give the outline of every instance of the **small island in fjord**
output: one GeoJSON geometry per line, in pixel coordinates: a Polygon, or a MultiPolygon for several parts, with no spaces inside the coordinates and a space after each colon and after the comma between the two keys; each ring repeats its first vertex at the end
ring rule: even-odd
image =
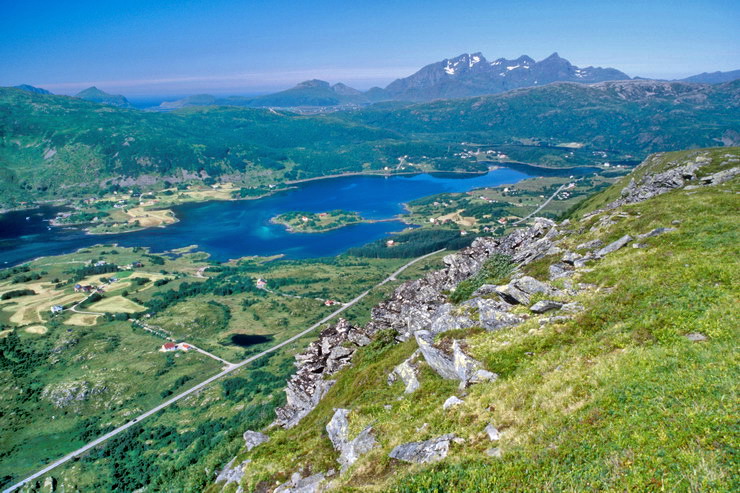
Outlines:
{"type": "Polygon", "coordinates": [[[356,212],[339,210],[317,213],[298,211],[287,212],[279,215],[271,219],[271,222],[283,225],[287,228],[289,232],[302,233],[317,233],[324,232],[340,228],[349,225],[364,222],[364,219],[356,212]]]}

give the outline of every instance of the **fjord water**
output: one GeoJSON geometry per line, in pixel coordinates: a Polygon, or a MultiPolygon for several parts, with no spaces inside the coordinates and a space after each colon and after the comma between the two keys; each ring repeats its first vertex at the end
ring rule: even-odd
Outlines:
{"type": "Polygon", "coordinates": [[[357,224],[324,233],[312,234],[288,233],[284,227],[269,222],[272,217],[288,211],[322,212],[337,209],[356,211],[367,219],[388,219],[404,212],[403,203],[425,196],[446,192],[462,192],[476,188],[515,183],[529,176],[525,173],[506,168],[499,168],[482,175],[422,175],[384,177],[358,176],[319,180],[300,184],[295,188],[258,200],[224,201],[184,204],[173,209],[180,222],[170,226],[114,235],[89,235],[76,228],[49,227],[48,221],[58,209],[50,207],[0,214],[0,267],[14,265],[37,257],[69,253],[81,248],[97,244],[113,244],[149,247],[154,253],[196,244],[199,250],[208,252],[214,260],[225,260],[251,255],[266,255],[284,254],[291,258],[332,256],[403,229],[405,225],[399,221],[357,224]]]}

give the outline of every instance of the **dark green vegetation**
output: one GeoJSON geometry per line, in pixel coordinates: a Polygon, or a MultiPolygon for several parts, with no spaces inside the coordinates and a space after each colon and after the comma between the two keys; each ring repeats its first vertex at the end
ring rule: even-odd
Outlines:
{"type": "Polygon", "coordinates": [[[739,81],[713,86],[636,81],[607,83],[591,86],[563,83],[483,97],[407,106],[396,103],[378,104],[364,110],[313,116],[275,113],[268,110],[231,107],[190,108],[164,114],[114,108],[68,97],[37,94],[10,88],[0,88],[0,204],[13,207],[30,200],[97,195],[117,188],[122,177],[130,177],[143,188],[157,190],[180,180],[213,184],[224,178],[241,188],[262,187],[290,180],[350,172],[396,170],[402,158],[404,170],[485,170],[487,162],[461,157],[460,151],[469,146],[525,145],[515,159],[556,166],[601,163],[605,152],[613,162],[641,158],[649,152],[680,147],[707,146],[719,141],[730,143],[737,140],[739,81]],[[567,141],[584,146],[569,159],[570,150],[556,147],[567,141]]]}
{"type": "MultiPolygon", "coordinates": [[[[491,333],[476,328],[452,332],[452,337],[466,339],[469,353],[501,377],[496,381],[470,386],[463,395],[464,403],[445,412],[441,404],[457,391],[457,382],[441,379],[422,362],[419,391],[404,396],[402,383],[387,384],[388,373],[417,349],[413,341],[395,344],[392,334],[380,333],[374,342],[358,351],[351,366],[332,376],[337,381],[315,410],[292,430],[270,429],[271,440],[236,460],[252,459],[241,483],[246,492],[287,480],[295,470],[307,475],[337,467],[336,454],[324,430],[336,408],[349,408],[350,437],[371,424],[379,445],[333,481],[340,491],[455,492],[502,491],[737,491],[737,355],[738,249],[737,178],[722,185],[678,190],[610,212],[615,221],[602,223],[603,215],[584,218],[584,214],[618,197],[624,182],[597,195],[583,208],[572,213],[561,248],[571,251],[584,242],[599,239],[607,243],[628,234],[633,236],[666,226],[677,230],[640,240],[642,248],[624,247],[576,273],[571,282],[590,285],[571,297],[585,308],[560,322],[540,324],[542,317],[522,306],[514,310],[530,318],[516,327],[491,333]],[[389,450],[402,443],[430,438],[453,432],[466,442],[452,445],[447,459],[437,465],[413,466],[388,458],[389,450]],[[483,430],[491,422],[501,431],[501,439],[493,445],[483,430]],[[697,343],[685,336],[698,332],[707,338],[697,343]],[[490,457],[484,452],[495,445],[502,457],[490,457]]],[[[700,175],[738,165],[738,149],[712,150],[670,153],[649,160],[638,172],[652,174],[705,157],[712,161],[700,175]]],[[[523,268],[522,273],[546,280],[548,267],[563,255],[550,255],[523,268]]],[[[508,276],[506,259],[494,258],[486,270],[487,279],[502,283],[508,276]]],[[[552,283],[562,290],[564,279],[552,283]]]]}
{"type": "Polygon", "coordinates": [[[363,246],[349,249],[347,254],[352,256],[370,258],[413,258],[445,248],[451,250],[467,247],[475,238],[471,236],[461,236],[459,231],[432,229],[419,229],[393,235],[388,239],[380,239],[363,246]]]}

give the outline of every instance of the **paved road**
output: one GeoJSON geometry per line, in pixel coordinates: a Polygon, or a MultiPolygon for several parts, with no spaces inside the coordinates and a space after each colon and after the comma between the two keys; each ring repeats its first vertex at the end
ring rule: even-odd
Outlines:
{"type": "Polygon", "coordinates": [[[154,414],[182,399],[199,391],[210,384],[254,361],[287,345],[301,338],[338,315],[363,299],[373,289],[395,280],[398,275],[411,265],[444,250],[442,249],[417,258],[407,263],[374,287],[364,292],[337,310],[328,315],[310,327],[286,340],[262,352],[252,356],[236,364],[232,364],[219,373],[168,400],[117,428],[50,464],[44,468],[23,480],[5,489],[2,493],[9,493],[39,478],[59,466],[97,446],[135,425],[154,414]]]}
{"type": "Polygon", "coordinates": [[[567,186],[567,183],[560,186],[549,198],[530,214],[511,224],[513,225],[517,225],[525,221],[535,214],[539,212],[543,208],[551,201],[567,186]]]}

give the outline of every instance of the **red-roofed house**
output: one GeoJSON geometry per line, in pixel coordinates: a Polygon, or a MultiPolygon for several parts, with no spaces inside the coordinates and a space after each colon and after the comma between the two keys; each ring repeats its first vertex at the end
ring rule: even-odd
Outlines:
{"type": "Polygon", "coordinates": [[[171,342],[167,342],[162,346],[162,350],[165,351],[175,351],[178,349],[176,344],[171,342]]]}

